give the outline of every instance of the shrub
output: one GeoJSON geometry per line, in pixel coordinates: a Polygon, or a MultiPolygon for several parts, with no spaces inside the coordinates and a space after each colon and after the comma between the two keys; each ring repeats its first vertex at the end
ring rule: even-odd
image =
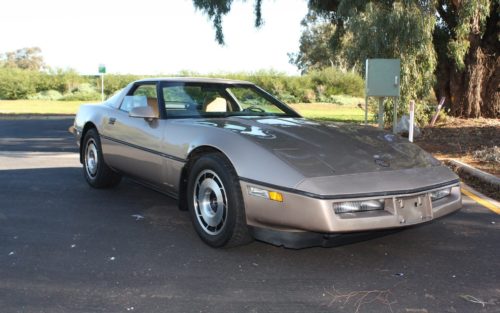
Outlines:
{"type": "Polygon", "coordinates": [[[45,91],[42,91],[30,96],[28,96],[28,99],[33,100],[60,100],[63,96],[59,91],[55,90],[49,90],[45,91]]]}
{"type": "Polygon", "coordinates": [[[337,95],[341,94],[362,97],[364,96],[364,80],[357,74],[352,72],[344,73],[337,69],[333,68],[324,68],[326,69],[312,71],[306,75],[311,77],[311,79],[315,87],[318,94],[318,98],[327,97],[333,95],[337,95]]]}
{"type": "Polygon", "coordinates": [[[89,83],[83,83],[81,84],[80,84],[73,89],[70,91],[74,93],[76,92],[85,93],[97,93],[101,94],[96,90],[96,88],[89,83]]]}
{"type": "Polygon", "coordinates": [[[101,94],[97,93],[78,92],[78,91],[74,93],[70,93],[63,95],[64,96],[58,100],[67,101],[100,101],[101,99],[101,94]]]}
{"type": "MultiPolygon", "coordinates": [[[[427,100],[415,101],[415,121],[416,125],[423,127],[429,123],[435,113],[436,108],[436,104],[431,103],[427,100]]],[[[392,125],[393,117],[393,98],[384,100],[384,124],[387,126],[392,125]]],[[[398,104],[398,121],[402,115],[409,115],[409,103],[402,103],[400,98],[398,104]]],[[[442,109],[438,117],[441,119],[446,119],[446,113],[442,109]]],[[[375,111],[378,115],[378,100],[376,100],[375,111]]]]}
{"type": "Polygon", "coordinates": [[[13,68],[0,68],[0,99],[6,99],[10,100],[21,99],[26,99],[28,95],[34,94],[36,91],[36,86],[34,77],[40,73],[32,71],[24,70],[13,68]]]}
{"type": "Polygon", "coordinates": [[[200,75],[196,73],[185,71],[175,76],[191,76],[214,77],[248,81],[258,85],[285,102],[294,103],[303,102],[307,103],[316,101],[329,102],[332,96],[340,94],[345,94],[355,96],[362,96],[364,93],[364,83],[361,77],[355,73],[344,73],[335,69],[330,68],[328,69],[314,71],[308,74],[300,76],[290,76],[284,73],[272,70],[262,70],[252,73],[220,73],[204,75],[200,75]]]}
{"type": "Polygon", "coordinates": [[[56,90],[62,94],[70,92],[76,88],[81,84],[89,82],[85,76],[80,75],[74,70],[71,69],[67,70],[57,69],[55,70],[51,70],[46,73],[41,73],[37,79],[37,87],[36,85],[37,92],[49,90],[56,90]]]}
{"type": "MultiPolygon", "coordinates": [[[[104,76],[104,91],[105,95],[111,95],[118,90],[122,89],[130,83],[143,77],[135,75],[128,75],[108,74],[104,76]]],[[[92,80],[99,93],[101,89],[101,80],[100,76],[96,77],[93,77],[92,80]]]]}
{"type": "MultiPolygon", "coordinates": [[[[195,76],[218,77],[248,81],[255,83],[286,102],[331,102],[334,96],[339,94],[357,96],[363,96],[363,80],[355,73],[344,73],[332,68],[318,70],[302,76],[290,76],[284,73],[271,70],[263,70],[252,73],[222,73],[203,75],[191,72],[184,71],[174,76],[195,76]]],[[[101,80],[99,76],[83,76],[72,70],[51,70],[47,72],[40,72],[15,69],[0,68],[0,98],[9,99],[25,99],[29,96],[34,99],[57,98],[57,93],[46,93],[50,90],[59,92],[64,100],[96,100],[100,98],[101,80]]],[[[109,74],[104,76],[104,92],[107,97],[132,82],[143,77],[135,75],[127,75],[109,74]]]]}
{"type": "Polygon", "coordinates": [[[101,98],[101,93],[96,90],[94,86],[93,86],[89,83],[84,83],[79,85],[74,89],[73,89],[71,93],[67,93],[59,100],[70,101],[89,101],[100,100],[101,98]]]}

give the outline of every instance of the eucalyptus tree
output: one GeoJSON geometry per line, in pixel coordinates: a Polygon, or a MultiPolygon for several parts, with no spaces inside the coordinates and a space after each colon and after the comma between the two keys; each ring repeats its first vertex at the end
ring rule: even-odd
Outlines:
{"type": "Polygon", "coordinates": [[[41,49],[38,47],[27,47],[29,48],[16,49],[18,50],[0,53],[0,66],[7,68],[16,68],[26,70],[31,70],[38,71],[43,69],[46,67],[42,56],[41,55],[41,49]]]}
{"type": "MultiPolygon", "coordinates": [[[[318,17],[332,25],[328,28],[317,25],[306,29],[301,40],[301,49],[299,53],[292,56],[292,61],[303,71],[309,67],[328,66],[325,57],[335,56],[337,62],[363,73],[363,66],[365,58],[400,58],[402,62],[402,92],[403,100],[425,97],[433,87],[437,97],[445,96],[452,114],[457,116],[472,117],[500,117],[500,81],[499,0],[309,0],[309,10],[307,18],[313,16],[318,17]],[[325,37],[325,30],[332,32],[328,41],[325,37]],[[326,39],[330,51],[326,54],[324,48],[326,39]]],[[[230,11],[233,0],[193,0],[195,7],[206,13],[212,21],[216,32],[216,39],[220,44],[224,43],[222,17],[230,11]]],[[[255,0],[254,5],[256,27],[262,26],[262,0],[255,0]]]]}
{"type": "Polygon", "coordinates": [[[301,23],[304,29],[299,41],[299,52],[294,52],[288,53],[290,63],[295,64],[303,74],[311,70],[320,69],[331,66],[336,67],[344,71],[347,70],[344,60],[340,55],[334,53],[330,42],[336,28],[335,25],[313,14],[308,14],[301,23]]]}
{"type": "Polygon", "coordinates": [[[436,93],[441,96],[445,96],[452,101],[452,113],[457,116],[476,117],[482,116],[487,117],[500,118],[500,0],[442,0],[437,2],[435,6],[438,19],[434,33],[434,46],[438,56],[436,93]]]}

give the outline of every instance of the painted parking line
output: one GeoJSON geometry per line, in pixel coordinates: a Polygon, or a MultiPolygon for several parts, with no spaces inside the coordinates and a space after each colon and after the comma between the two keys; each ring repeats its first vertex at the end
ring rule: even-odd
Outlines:
{"type": "Polygon", "coordinates": [[[463,185],[462,184],[461,192],[481,205],[496,213],[496,214],[500,214],[500,205],[495,204],[496,201],[490,199],[478,193],[476,193],[471,190],[467,187],[463,185]]]}

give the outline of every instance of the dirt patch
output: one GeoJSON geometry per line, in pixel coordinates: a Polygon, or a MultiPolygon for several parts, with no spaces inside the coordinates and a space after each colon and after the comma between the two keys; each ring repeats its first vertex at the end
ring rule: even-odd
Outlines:
{"type": "Polygon", "coordinates": [[[470,171],[456,163],[449,161],[444,161],[444,163],[460,176],[461,180],[470,186],[493,199],[500,202],[500,186],[493,181],[473,175],[470,171]]]}
{"type": "Polygon", "coordinates": [[[500,119],[469,119],[449,118],[443,123],[441,123],[434,127],[426,127],[422,129],[422,136],[414,140],[417,144],[440,159],[453,158],[496,176],[500,176],[500,163],[492,158],[488,160],[481,158],[481,151],[495,151],[495,147],[500,147],[500,119]]]}
{"type": "MultiPolygon", "coordinates": [[[[469,119],[447,118],[447,120],[434,127],[424,127],[422,130],[422,136],[416,139],[415,143],[439,159],[455,159],[488,173],[500,177],[500,164],[496,154],[500,149],[500,119],[469,119]]],[[[465,182],[485,194],[495,199],[499,199],[498,191],[468,176],[460,175],[465,182]]]]}

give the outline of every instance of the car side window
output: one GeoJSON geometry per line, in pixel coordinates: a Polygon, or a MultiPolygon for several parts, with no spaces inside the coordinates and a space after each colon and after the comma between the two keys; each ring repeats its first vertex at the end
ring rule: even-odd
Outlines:
{"type": "Polygon", "coordinates": [[[138,107],[142,107],[149,106],[156,112],[158,112],[158,103],[156,89],[156,85],[152,84],[144,84],[146,85],[141,85],[136,88],[132,93],[124,97],[124,99],[121,105],[120,109],[126,112],[130,112],[133,108],[138,107]]]}
{"type": "Polygon", "coordinates": [[[179,116],[196,116],[225,113],[233,110],[230,102],[225,94],[223,89],[221,88],[199,85],[175,85],[173,86],[166,86],[162,88],[163,96],[165,103],[165,108],[167,115],[172,117],[179,116]]]}
{"type": "Polygon", "coordinates": [[[281,109],[277,107],[271,102],[267,99],[262,96],[251,89],[245,88],[228,88],[228,90],[237,100],[239,105],[243,111],[263,112],[272,113],[285,113],[281,109]]]}

